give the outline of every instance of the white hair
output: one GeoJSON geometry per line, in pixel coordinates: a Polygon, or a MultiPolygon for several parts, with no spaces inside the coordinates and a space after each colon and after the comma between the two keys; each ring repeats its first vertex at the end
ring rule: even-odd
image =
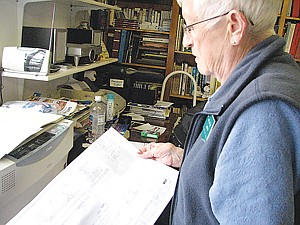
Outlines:
{"type": "MultiPolygon", "coordinates": [[[[209,18],[223,14],[231,10],[235,9],[243,12],[249,23],[253,22],[253,26],[249,26],[248,31],[254,34],[260,34],[271,31],[274,32],[274,27],[279,13],[282,5],[282,0],[194,0],[194,8],[196,15],[200,19],[204,19],[209,18]]],[[[210,20],[206,25],[210,28],[217,22],[221,19],[210,20]]],[[[182,3],[186,0],[177,0],[178,4],[182,7],[182,3]]]]}

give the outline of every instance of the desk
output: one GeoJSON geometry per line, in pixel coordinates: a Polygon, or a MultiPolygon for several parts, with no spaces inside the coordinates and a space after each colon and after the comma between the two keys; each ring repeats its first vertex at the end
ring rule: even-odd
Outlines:
{"type": "MultiPolygon", "coordinates": [[[[149,118],[145,118],[145,122],[148,123],[159,126],[165,127],[166,129],[164,133],[157,139],[153,139],[149,138],[141,137],[141,132],[135,130],[130,132],[130,136],[128,140],[131,141],[147,143],[152,142],[168,142],[171,136],[174,125],[178,117],[178,113],[171,113],[169,119],[165,120],[153,118],[147,117],[149,118]]],[[[74,139],[73,148],[70,150],[67,161],[67,164],[69,164],[82,153],[85,149],[86,148],[82,146],[83,143],[87,143],[87,130],[85,129],[75,129],[74,132],[74,139]]]]}
{"type": "Polygon", "coordinates": [[[161,119],[147,117],[146,119],[145,117],[145,122],[153,125],[165,127],[166,129],[164,133],[157,139],[156,139],[141,137],[141,132],[133,130],[131,130],[129,140],[131,141],[142,142],[146,143],[147,142],[168,142],[171,136],[174,125],[178,117],[178,114],[174,113],[170,113],[170,115],[169,119],[165,120],[161,119]]]}

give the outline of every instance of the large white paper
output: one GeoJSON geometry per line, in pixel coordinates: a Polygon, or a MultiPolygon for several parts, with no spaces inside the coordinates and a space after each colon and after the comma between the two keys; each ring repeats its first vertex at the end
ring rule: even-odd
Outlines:
{"type": "Polygon", "coordinates": [[[0,107],[0,141],[1,145],[0,152],[0,158],[12,151],[12,150],[29,137],[34,134],[41,130],[41,127],[45,125],[59,120],[63,118],[62,116],[53,114],[48,114],[39,112],[35,112],[18,109],[4,108],[6,107],[0,107]]]}
{"type": "Polygon", "coordinates": [[[143,159],[136,155],[138,150],[134,146],[115,130],[111,128],[90,146],[63,171],[30,203],[7,224],[12,225],[12,224],[51,225],[88,225],[92,224],[115,225],[154,224],[157,219],[173,195],[178,174],[178,171],[150,159],[143,159]]]}

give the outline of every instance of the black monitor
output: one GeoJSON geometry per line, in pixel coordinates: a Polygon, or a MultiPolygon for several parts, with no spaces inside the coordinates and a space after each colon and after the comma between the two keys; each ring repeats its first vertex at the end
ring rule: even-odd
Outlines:
{"type": "Polygon", "coordinates": [[[33,27],[23,26],[22,31],[22,37],[21,46],[24,47],[40,48],[50,50],[52,54],[51,61],[52,64],[60,63],[65,61],[66,52],[67,34],[67,29],[63,29],[53,28],[52,31],[52,38],[51,35],[51,28],[33,27]],[[52,41],[52,45],[50,45],[50,41],[52,41]]]}

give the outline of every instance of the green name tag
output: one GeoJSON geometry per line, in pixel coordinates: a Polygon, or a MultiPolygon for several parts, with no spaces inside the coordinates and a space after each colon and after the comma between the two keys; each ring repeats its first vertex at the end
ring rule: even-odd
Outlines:
{"type": "Polygon", "coordinates": [[[214,115],[208,115],[203,126],[201,134],[201,139],[205,142],[208,138],[213,128],[216,121],[215,120],[213,116],[214,115]]]}

